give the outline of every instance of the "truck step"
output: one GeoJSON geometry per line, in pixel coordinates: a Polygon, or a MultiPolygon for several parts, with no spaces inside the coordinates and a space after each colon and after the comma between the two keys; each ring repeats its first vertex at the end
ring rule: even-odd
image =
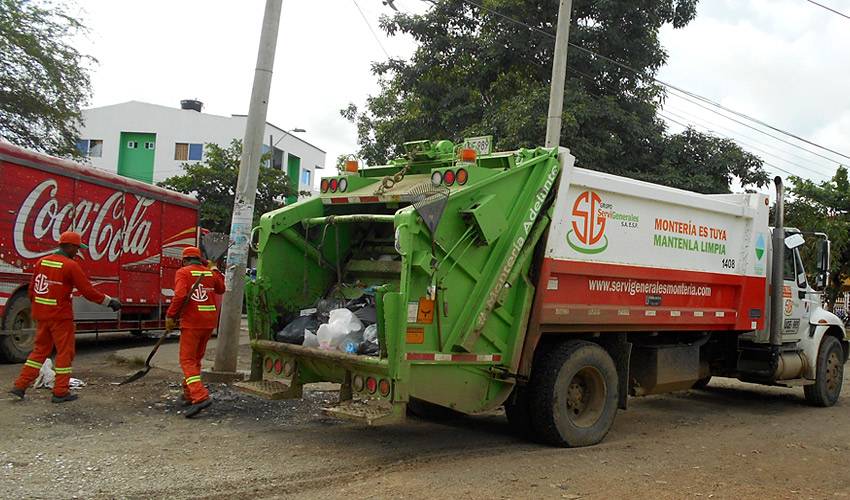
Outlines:
{"type": "Polygon", "coordinates": [[[302,385],[295,385],[291,386],[285,383],[279,381],[262,380],[258,381],[250,381],[238,382],[233,385],[241,391],[271,400],[292,399],[298,399],[302,397],[302,385]]]}
{"type": "Polygon", "coordinates": [[[384,425],[398,423],[402,422],[405,418],[406,410],[406,405],[402,403],[392,403],[384,401],[368,400],[351,400],[345,401],[334,407],[326,408],[322,410],[324,414],[333,417],[353,421],[367,425],[384,425]]]}

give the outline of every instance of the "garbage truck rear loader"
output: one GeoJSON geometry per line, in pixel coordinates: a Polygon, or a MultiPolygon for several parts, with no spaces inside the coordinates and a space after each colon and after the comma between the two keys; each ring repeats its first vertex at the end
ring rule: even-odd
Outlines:
{"type": "MultiPolygon", "coordinates": [[[[712,375],[761,384],[804,387],[805,397],[815,405],[830,406],[838,400],[849,343],[842,322],[821,307],[820,294],[808,285],[799,250],[807,234],[782,226],[781,183],[777,178],[777,227],[769,227],[769,198],[763,194],[704,195],[578,168],[568,150],[539,148],[497,153],[455,145],[448,141],[405,143],[406,156],[381,167],[364,168],[322,181],[321,195],[264,215],[252,238],[259,255],[257,278],[246,287],[253,352],[252,379],[242,389],[272,398],[300,398],[304,383],[329,381],[341,383],[340,403],[325,412],[373,425],[404,419],[408,405],[436,405],[472,415],[504,406],[510,424],[523,435],[558,446],[583,446],[601,442],[629,397],[687,389],[706,384],[712,375]],[[379,348],[374,356],[342,351],[329,336],[339,327],[325,317],[328,310],[371,306],[379,348]],[[317,347],[308,327],[304,345],[277,334],[303,316],[315,317],[323,344],[317,347]]],[[[814,235],[819,246],[819,282],[828,270],[829,244],[824,235],[814,235]]]]}

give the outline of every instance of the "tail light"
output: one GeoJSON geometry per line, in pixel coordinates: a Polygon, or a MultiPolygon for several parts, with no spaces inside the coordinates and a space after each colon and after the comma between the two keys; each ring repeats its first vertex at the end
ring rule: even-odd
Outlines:
{"type": "Polygon", "coordinates": [[[356,160],[346,160],[345,163],[345,171],[348,172],[357,172],[358,170],[358,161],[356,160]]]}
{"type": "Polygon", "coordinates": [[[283,364],[282,360],[278,359],[274,361],[274,372],[278,375],[280,375],[283,371],[283,364]]]}
{"type": "Polygon", "coordinates": [[[347,179],[344,178],[339,180],[338,187],[339,192],[345,192],[347,188],[347,183],[348,185],[347,179]]]}
{"type": "Polygon", "coordinates": [[[387,397],[390,393],[391,386],[390,382],[386,379],[381,379],[379,383],[379,389],[381,396],[387,397]]]}
{"type": "Polygon", "coordinates": [[[371,394],[375,393],[377,389],[377,384],[378,386],[376,379],[372,377],[368,377],[366,380],[366,387],[367,391],[371,394]]]}
{"type": "Polygon", "coordinates": [[[461,149],[459,154],[461,161],[468,162],[476,162],[477,154],[475,150],[470,148],[464,148],[466,149],[461,149]]]}
{"type": "Polygon", "coordinates": [[[266,357],[264,363],[266,372],[271,372],[273,368],[274,361],[270,357],[266,357]]]}
{"type": "Polygon", "coordinates": [[[352,382],[352,386],[354,390],[354,391],[359,392],[363,391],[364,387],[364,378],[360,375],[355,375],[353,378],[352,382]]]}
{"type": "Polygon", "coordinates": [[[434,186],[439,186],[442,182],[443,178],[443,174],[439,171],[436,171],[432,173],[431,177],[431,181],[434,186]]]}
{"type": "Polygon", "coordinates": [[[330,189],[332,192],[336,192],[338,187],[338,180],[336,179],[332,179],[329,184],[330,188],[330,189]]]}
{"type": "Polygon", "coordinates": [[[320,187],[322,193],[324,193],[328,191],[329,187],[329,182],[327,179],[323,179],[321,182],[320,187]]]}
{"type": "Polygon", "coordinates": [[[454,184],[455,180],[455,174],[452,170],[448,170],[444,173],[443,177],[443,180],[445,184],[445,185],[450,186],[454,184]]]}
{"type": "Polygon", "coordinates": [[[288,362],[284,363],[283,370],[283,375],[286,377],[291,377],[294,371],[294,363],[291,361],[286,361],[288,362]]]}
{"type": "Polygon", "coordinates": [[[456,181],[458,185],[465,185],[468,180],[468,174],[467,170],[463,169],[459,169],[457,172],[456,177],[456,181]]]}

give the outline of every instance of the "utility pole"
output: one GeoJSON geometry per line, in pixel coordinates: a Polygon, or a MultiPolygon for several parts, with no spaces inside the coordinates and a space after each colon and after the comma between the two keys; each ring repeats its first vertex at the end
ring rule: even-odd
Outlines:
{"type": "Polygon", "coordinates": [[[545,148],[559,147],[562,121],[564,91],[565,85],[572,0],[560,0],[555,46],[553,59],[549,106],[547,118],[547,124],[545,142],[545,148]]]}
{"type": "Polygon", "coordinates": [[[255,73],[244,139],[230,232],[232,244],[227,255],[226,284],[228,289],[224,295],[219,325],[219,332],[212,378],[225,378],[236,373],[245,277],[261,156],[261,151],[265,127],[275,53],[283,0],[266,0],[255,73]]]}

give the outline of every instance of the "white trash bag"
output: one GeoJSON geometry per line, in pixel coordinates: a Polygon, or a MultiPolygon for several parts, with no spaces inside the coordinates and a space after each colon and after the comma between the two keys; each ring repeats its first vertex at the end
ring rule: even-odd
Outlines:
{"type": "Polygon", "coordinates": [[[344,338],[351,333],[362,330],[363,326],[360,320],[348,309],[343,308],[330,311],[328,323],[320,325],[317,334],[320,349],[331,350],[336,349],[342,340],[344,338]]]}
{"type": "MultiPolygon", "coordinates": [[[[44,362],[34,383],[34,388],[40,388],[53,389],[55,384],[55,372],[53,368],[53,363],[52,359],[48,358],[44,362]]],[[[78,389],[86,386],[85,382],[79,379],[71,377],[69,381],[69,389],[78,389]]]]}

